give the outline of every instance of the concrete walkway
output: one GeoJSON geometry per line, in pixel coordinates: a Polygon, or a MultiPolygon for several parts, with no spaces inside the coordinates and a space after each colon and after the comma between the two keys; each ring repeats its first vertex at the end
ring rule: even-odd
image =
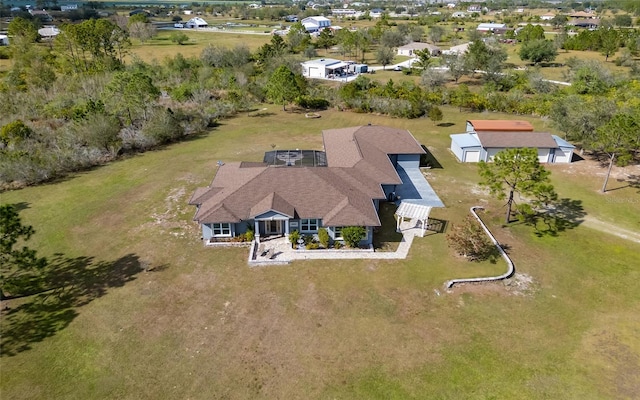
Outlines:
{"type": "Polygon", "coordinates": [[[286,237],[265,241],[261,243],[266,255],[257,254],[255,260],[249,260],[250,265],[286,264],[294,260],[328,259],[405,259],[407,256],[415,236],[421,237],[421,230],[418,226],[420,222],[414,221],[405,221],[401,223],[400,232],[404,235],[398,246],[397,250],[393,252],[376,252],[372,249],[368,250],[353,250],[349,249],[331,250],[296,250],[291,248],[291,245],[286,237]]]}

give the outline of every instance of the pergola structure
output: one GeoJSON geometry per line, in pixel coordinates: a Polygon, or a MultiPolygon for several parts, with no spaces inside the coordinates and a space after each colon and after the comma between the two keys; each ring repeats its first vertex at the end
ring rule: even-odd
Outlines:
{"type": "Polygon", "coordinates": [[[425,237],[424,236],[425,231],[428,224],[428,218],[432,207],[424,205],[416,204],[405,202],[401,202],[398,208],[395,213],[397,217],[397,230],[399,230],[401,222],[403,218],[408,218],[412,220],[420,220],[422,229],[421,232],[421,237],[425,237]]]}

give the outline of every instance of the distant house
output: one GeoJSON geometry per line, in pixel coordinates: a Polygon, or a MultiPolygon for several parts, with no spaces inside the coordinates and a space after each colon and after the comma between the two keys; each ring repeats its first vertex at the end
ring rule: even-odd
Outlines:
{"type": "Polygon", "coordinates": [[[338,17],[352,17],[356,16],[358,12],[354,9],[342,8],[336,8],[331,10],[332,15],[338,17]]]}
{"type": "Polygon", "coordinates": [[[9,44],[9,39],[7,35],[1,34],[0,35],[0,46],[8,46],[9,44]]]}
{"type": "Polygon", "coordinates": [[[595,13],[591,13],[583,11],[580,11],[569,14],[570,19],[571,18],[580,19],[594,19],[598,17],[595,13]]]}
{"type": "Polygon", "coordinates": [[[555,18],[555,14],[551,13],[548,13],[541,16],[540,15],[540,19],[544,21],[548,21],[553,19],[555,18]]]}
{"type": "Polygon", "coordinates": [[[466,53],[470,44],[471,43],[465,43],[463,44],[451,47],[451,48],[442,51],[442,54],[449,55],[460,55],[466,53]]]}
{"type": "Polygon", "coordinates": [[[381,18],[384,12],[384,10],[379,8],[374,8],[369,11],[369,16],[374,19],[381,18]]]}
{"type": "Polygon", "coordinates": [[[313,16],[305,18],[301,21],[302,24],[308,32],[317,32],[321,31],[326,28],[331,28],[331,21],[327,18],[323,16],[313,16]]]}
{"type": "Polygon", "coordinates": [[[42,28],[38,29],[38,33],[42,38],[49,39],[53,38],[58,35],[60,34],[60,30],[55,26],[51,25],[52,26],[45,26],[42,28]]]}
{"type": "Polygon", "coordinates": [[[590,18],[588,19],[573,19],[567,22],[567,25],[573,26],[581,28],[592,29],[597,29],[600,25],[600,19],[594,18],[590,18]]]}
{"type": "Polygon", "coordinates": [[[539,162],[544,163],[571,163],[574,146],[557,136],[544,132],[534,132],[531,124],[526,121],[480,120],[468,120],[466,133],[450,135],[451,139],[450,149],[461,162],[467,162],[492,161],[497,153],[508,148],[537,148],[539,162]]]}
{"type": "Polygon", "coordinates": [[[442,53],[441,49],[437,46],[431,44],[419,42],[413,42],[403,46],[397,48],[397,54],[399,55],[412,57],[415,56],[415,51],[418,50],[422,51],[423,50],[428,50],[431,56],[438,56],[442,53]]]}
{"type": "Polygon", "coordinates": [[[480,23],[476,29],[476,31],[480,32],[489,33],[495,33],[500,34],[506,32],[508,29],[507,25],[503,23],[480,23]]]}
{"type": "Polygon", "coordinates": [[[325,58],[321,59],[311,60],[301,63],[303,72],[303,76],[310,78],[315,78],[324,79],[342,76],[346,74],[352,74],[367,72],[367,65],[351,63],[329,58],[325,58]]]}
{"type": "Polygon", "coordinates": [[[43,22],[49,22],[53,21],[53,20],[51,16],[46,10],[34,10],[33,9],[29,10],[29,12],[32,16],[39,19],[43,22]]]}
{"type": "Polygon", "coordinates": [[[378,213],[380,202],[388,200],[429,211],[433,207],[445,207],[419,169],[420,156],[426,152],[409,131],[389,127],[368,125],[323,131],[324,151],[310,150],[278,150],[266,152],[263,163],[247,162],[222,163],[210,185],[196,190],[188,203],[198,207],[194,218],[200,225],[205,244],[238,236],[250,229],[254,231],[256,243],[274,236],[287,235],[295,230],[306,235],[317,235],[319,228],[326,228],[332,241],[343,241],[342,228],[346,226],[361,226],[366,228],[366,236],[359,244],[366,245],[372,244],[374,228],[381,225],[378,213]]]}
{"type": "Polygon", "coordinates": [[[129,11],[129,16],[132,16],[140,14],[144,14],[148,16],[150,16],[150,12],[147,11],[142,9],[136,9],[130,12],[129,11]]]}
{"type": "Polygon", "coordinates": [[[471,5],[467,8],[467,12],[471,13],[475,12],[479,12],[478,13],[482,11],[482,7],[480,5],[476,4],[472,5],[471,5]]]}
{"type": "Polygon", "coordinates": [[[463,12],[460,11],[452,13],[451,17],[456,18],[465,18],[466,16],[467,15],[463,12]]]}
{"type": "Polygon", "coordinates": [[[203,19],[200,17],[194,17],[185,23],[185,27],[188,28],[196,28],[194,29],[200,28],[204,28],[208,27],[208,23],[203,19]]]}
{"type": "Polygon", "coordinates": [[[61,5],[60,8],[62,12],[77,10],[78,8],[78,4],[67,4],[65,5],[61,5]]]}

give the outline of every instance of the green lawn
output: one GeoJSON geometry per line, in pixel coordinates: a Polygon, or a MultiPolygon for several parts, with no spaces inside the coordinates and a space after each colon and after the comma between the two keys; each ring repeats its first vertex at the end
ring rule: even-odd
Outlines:
{"type": "MultiPolygon", "coordinates": [[[[132,47],[130,53],[138,57],[145,62],[159,61],[168,56],[173,56],[179,52],[186,57],[199,57],[203,49],[209,45],[222,46],[233,48],[239,44],[246,45],[252,52],[264,44],[269,42],[271,38],[269,35],[261,35],[237,33],[225,33],[209,32],[190,30],[182,30],[178,31],[185,34],[189,37],[189,41],[182,45],[175,43],[170,40],[171,35],[176,30],[160,30],[157,36],[145,43],[140,43],[136,42],[132,47]]],[[[265,27],[260,31],[265,31],[265,27]]]]}
{"type": "MultiPolygon", "coordinates": [[[[628,399],[640,397],[640,294],[638,290],[640,245],[579,225],[554,237],[537,237],[524,225],[501,228],[502,207],[478,187],[477,166],[457,163],[449,150],[449,134],[463,132],[465,119],[514,117],[496,114],[466,114],[444,106],[446,128],[424,119],[410,120],[326,110],[319,119],[306,119],[302,113],[282,112],[279,106],[269,106],[258,116],[239,115],[205,135],[73,176],[60,182],[1,194],[3,203],[19,203],[23,219],[38,231],[30,243],[44,255],[61,254],[56,263],[70,284],[64,292],[12,303],[2,316],[2,369],[0,391],[6,399],[119,399],[210,398],[463,399],[628,399]],[[187,202],[194,189],[212,181],[217,161],[258,160],[273,147],[321,149],[321,129],[369,123],[409,129],[443,167],[429,170],[429,180],[448,208],[434,210],[431,216],[454,224],[461,220],[471,205],[486,204],[485,220],[508,247],[518,272],[533,279],[527,289],[494,284],[461,287],[445,294],[441,285],[450,278],[500,273],[507,267],[502,263],[468,263],[450,253],[443,233],[415,239],[407,261],[310,261],[269,268],[248,268],[245,249],[204,249],[187,202]]],[[[600,178],[578,164],[551,168],[560,196],[580,201],[588,215],[638,230],[639,190],[616,181],[621,188],[604,195],[598,193],[600,178]]],[[[546,131],[545,121],[524,117],[546,131]]]]}

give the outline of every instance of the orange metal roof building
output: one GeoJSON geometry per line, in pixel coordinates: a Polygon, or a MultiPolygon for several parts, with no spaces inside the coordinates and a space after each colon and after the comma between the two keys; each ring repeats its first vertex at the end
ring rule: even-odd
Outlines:
{"type": "Polygon", "coordinates": [[[467,123],[471,124],[475,132],[484,131],[519,131],[532,132],[534,129],[531,123],[527,121],[511,120],[468,120],[467,123]]]}

